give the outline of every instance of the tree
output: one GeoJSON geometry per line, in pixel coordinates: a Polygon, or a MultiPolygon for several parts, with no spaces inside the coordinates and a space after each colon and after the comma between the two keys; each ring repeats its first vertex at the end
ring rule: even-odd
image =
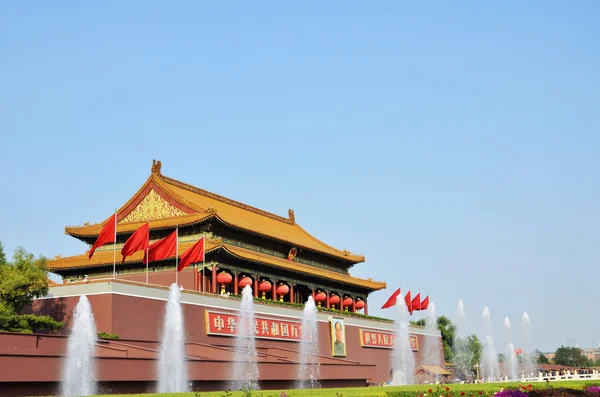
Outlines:
{"type": "Polygon", "coordinates": [[[56,331],[62,327],[63,323],[56,321],[49,316],[39,316],[32,314],[21,315],[23,308],[31,304],[33,299],[45,296],[48,292],[48,283],[46,261],[43,257],[36,259],[33,254],[29,253],[24,248],[17,248],[14,254],[12,262],[7,261],[0,242],[0,331],[19,332],[35,332],[45,329],[56,331]]]}
{"type": "Polygon", "coordinates": [[[537,359],[537,363],[540,364],[548,364],[550,363],[547,357],[543,354],[541,354],[537,359]]]}
{"type": "Polygon", "coordinates": [[[503,363],[505,360],[505,355],[503,353],[499,353],[498,356],[498,362],[503,363]]]}
{"type": "Polygon", "coordinates": [[[441,331],[445,359],[449,364],[453,362],[455,338],[456,338],[456,327],[454,326],[449,318],[445,316],[438,317],[438,329],[441,331]]]}
{"type": "Polygon", "coordinates": [[[469,381],[477,376],[477,368],[480,364],[482,355],[482,346],[477,336],[473,334],[465,338],[457,338],[455,342],[454,359],[454,363],[469,381]]]}
{"type": "Polygon", "coordinates": [[[4,248],[1,242],[0,243],[0,266],[4,265],[7,263],[6,260],[6,256],[4,252],[4,248]]]}
{"type": "Polygon", "coordinates": [[[559,365],[574,367],[580,367],[587,366],[589,360],[583,354],[582,349],[574,347],[566,347],[562,346],[556,350],[555,363],[559,365]]]}
{"type": "Polygon", "coordinates": [[[44,296],[48,293],[48,283],[46,261],[43,257],[36,259],[33,254],[29,253],[24,248],[18,247],[14,254],[12,263],[5,263],[0,266],[0,302],[9,310],[15,314],[20,314],[21,310],[27,305],[31,304],[33,299],[44,296]]]}

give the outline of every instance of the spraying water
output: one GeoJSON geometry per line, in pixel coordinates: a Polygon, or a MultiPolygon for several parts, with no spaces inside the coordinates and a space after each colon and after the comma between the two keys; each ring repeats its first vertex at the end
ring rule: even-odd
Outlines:
{"type": "Polygon", "coordinates": [[[466,314],[463,302],[464,301],[460,300],[459,299],[456,312],[457,314],[457,327],[458,329],[462,329],[464,327],[466,318],[466,314]]]}
{"type": "Polygon", "coordinates": [[[67,354],[63,370],[61,396],[87,396],[96,394],[96,377],[94,361],[95,351],[95,345],[97,336],[94,318],[90,303],[85,295],[81,295],[75,309],[72,330],[67,342],[67,354]]]}
{"type": "Polygon", "coordinates": [[[440,339],[436,336],[430,335],[433,333],[437,333],[438,328],[435,304],[431,302],[428,307],[428,317],[425,324],[426,324],[427,336],[425,337],[424,350],[424,364],[434,366],[441,367],[441,362],[440,358],[441,352],[441,348],[440,339]]]}
{"type": "Polygon", "coordinates": [[[455,341],[454,348],[455,357],[454,358],[454,363],[464,378],[470,381],[473,377],[472,351],[469,347],[469,339],[466,337],[459,337],[466,321],[466,314],[464,305],[462,300],[459,299],[456,312],[457,314],[457,337],[455,341]]]}
{"type": "Polygon", "coordinates": [[[528,377],[529,376],[533,376],[535,367],[530,358],[530,354],[533,350],[532,341],[532,336],[531,323],[530,318],[527,312],[524,312],[522,316],[521,322],[521,326],[523,338],[524,358],[525,356],[524,365],[524,369],[528,377]]]}
{"type": "Polygon", "coordinates": [[[408,322],[409,314],[404,299],[399,299],[396,306],[397,310],[397,318],[395,322],[396,330],[396,337],[392,359],[393,378],[391,384],[394,386],[414,384],[414,369],[415,365],[413,353],[410,344],[410,339],[408,328],[408,322]]]}
{"type": "Polygon", "coordinates": [[[517,379],[517,360],[514,346],[512,342],[512,336],[511,323],[508,317],[504,317],[504,326],[506,335],[507,343],[507,351],[505,357],[505,369],[507,377],[512,380],[517,379]]]}
{"type": "Polygon", "coordinates": [[[189,392],[187,368],[185,356],[185,338],[183,316],[180,300],[180,289],[174,282],[170,287],[169,292],[169,296],[165,311],[164,319],[164,323],[159,354],[158,371],[158,393],[185,392],[189,392]]]}
{"type": "Polygon", "coordinates": [[[255,326],[253,293],[250,285],[246,285],[242,291],[242,299],[240,309],[240,313],[236,329],[237,331],[235,339],[235,354],[233,366],[232,385],[232,390],[259,390],[258,380],[259,376],[259,371],[257,363],[257,356],[255,340],[255,326]]]}
{"type": "Polygon", "coordinates": [[[492,335],[491,317],[489,309],[486,305],[482,314],[485,334],[484,345],[482,372],[487,382],[493,382],[499,374],[499,369],[497,352],[496,352],[492,335]]]}
{"type": "Polygon", "coordinates": [[[317,319],[317,309],[311,295],[304,306],[302,327],[303,331],[301,344],[300,365],[297,388],[301,389],[310,388],[319,388],[320,367],[319,356],[319,337],[317,319]]]}

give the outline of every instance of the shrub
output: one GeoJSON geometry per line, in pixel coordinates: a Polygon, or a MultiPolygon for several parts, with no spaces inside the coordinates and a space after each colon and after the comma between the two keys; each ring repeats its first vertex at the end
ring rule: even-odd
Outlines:
{"type": "Polygon", "coordinates": [[[97,336],[99,339],[119,339],[119,336],[116,334],[112,334],[104,332],[99,332],[98,331],[97,336]]]}

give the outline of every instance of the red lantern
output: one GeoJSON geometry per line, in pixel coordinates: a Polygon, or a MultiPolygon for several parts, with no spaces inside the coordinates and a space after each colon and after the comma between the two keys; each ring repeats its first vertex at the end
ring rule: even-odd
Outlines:
{"type": "Polygon", "coordinates": [[[229,284],[232,280],[232,275],[226,272],[222,272],[218,274],[217,279],[218,283],[221,284],[221,295],[225,295],[225,284],[229,284]]]}
{"type": "Polygon", "coordinates": [[[321,291],[316,294],[314,299],[318,304],[319,307],[321,307],[321,302],[325,301],[326,299],[326,293],[321,291]]]}
{"type": "Polygon", "coordinates": [[[332,305],[335,309],[335,305],[340,302],[340,297],[337,295],[331,295],[329,299],[330,305],[332,305]]]}
{"type": "Polygon", "coordinates": [[[360,310],[364,308],[365,306],[365,302],[363,300],[357,299],[356,304],[356,306],[355,304],[357,310],[360,310]]]}
{"type": "Polygon", "coordinates": [[[348,310],[348,308],[352,305],[353,301],[353,299],[349,297],[346,297],[342,302],[344,307],[347,312],[348,310]]]}
{"type": "Polygon", "coordinates": [[[241,289],[248,285],[251,286],[252,284],[252,280],[250,277],[246,276],[240,280],[238,284],[241,289]]]}
{"type": "Polygon", "coordinates": [[[289,291],[289,286],[285,284],[281,284],[277,287],[276,292],[276,294],[280,295],[280,301],[284,302],[283,301],[283,296],[287,294],[289,291]]]}
{"type": "Polygon", "coordinates": [[[263,292],[262,293],[262,299],[265,299],[266,297],[266,292],[270,290],[272,286],[270,282],[266,280],[263,280],[259,285],[259,291],[263,292]]]}

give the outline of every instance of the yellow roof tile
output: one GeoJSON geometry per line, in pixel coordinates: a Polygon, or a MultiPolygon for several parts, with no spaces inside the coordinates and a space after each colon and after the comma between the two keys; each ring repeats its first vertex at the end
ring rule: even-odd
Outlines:
{"type": "MultiPolygon", "coordinates": [[[[221,240],[206,240],[205,250],[207,253],[221,247],[229,254],[239,258],[258,263],[265,264],[284,269],[294,271],[335,281],[354,286],[357,286],[374,290],[379,290],[386,287],[386,283],[363,279],[315,267],[253,251],[227,244],[222,244],[221,240]]],[[[87,253],[75,256],[53,259],[48,262],[48,268],[52,271],[59,272],[63,270],[87,268],[102,266],[108,266],[113,264],[113,251],[109,249],[96,252],[90,260],[87,253]]],[[[144,254],[142,250],[126,258],[125,263],[129,263],[142,262],[144,254]]],[[[194,244],[195,241],[179,243],[179,252],[182,253],[194,244]]],[[[121,264],[122,258],[119,248],[117,250],[116,257],[117,265],[121,264]]]]}
{"type": "MultiPolygon", "coordinates": [[[[160,162],[156,162],[157,166],[153,165],[153,172],[146,182],[138,191],[118,212],[119,221],[130,211],[133,204],[152,186],[162,191],[169,199],[177,202],[188,212],[195,212],[185,215],[150,221],[150,228],[155,229],[186,225],[202,221],[210,216],[215,216],[226,224],[278,240],[297,247],[315,251],[341,259],[353,264],[365,261],[364,256],[352,254],[345,250],[339,250],[321,241],[310,234],[296,224],[293,212],[290,210],[289,218],[285,218],[215,194],[164,176],[160,175],[160,162]]],[[[98,234],[108,219],[99,224],[64,228],[67,234],[80,237],[92,237],[98,234]]],[[[133,232],[144,222],[118,224],[117,233],[133,232]]]]}

